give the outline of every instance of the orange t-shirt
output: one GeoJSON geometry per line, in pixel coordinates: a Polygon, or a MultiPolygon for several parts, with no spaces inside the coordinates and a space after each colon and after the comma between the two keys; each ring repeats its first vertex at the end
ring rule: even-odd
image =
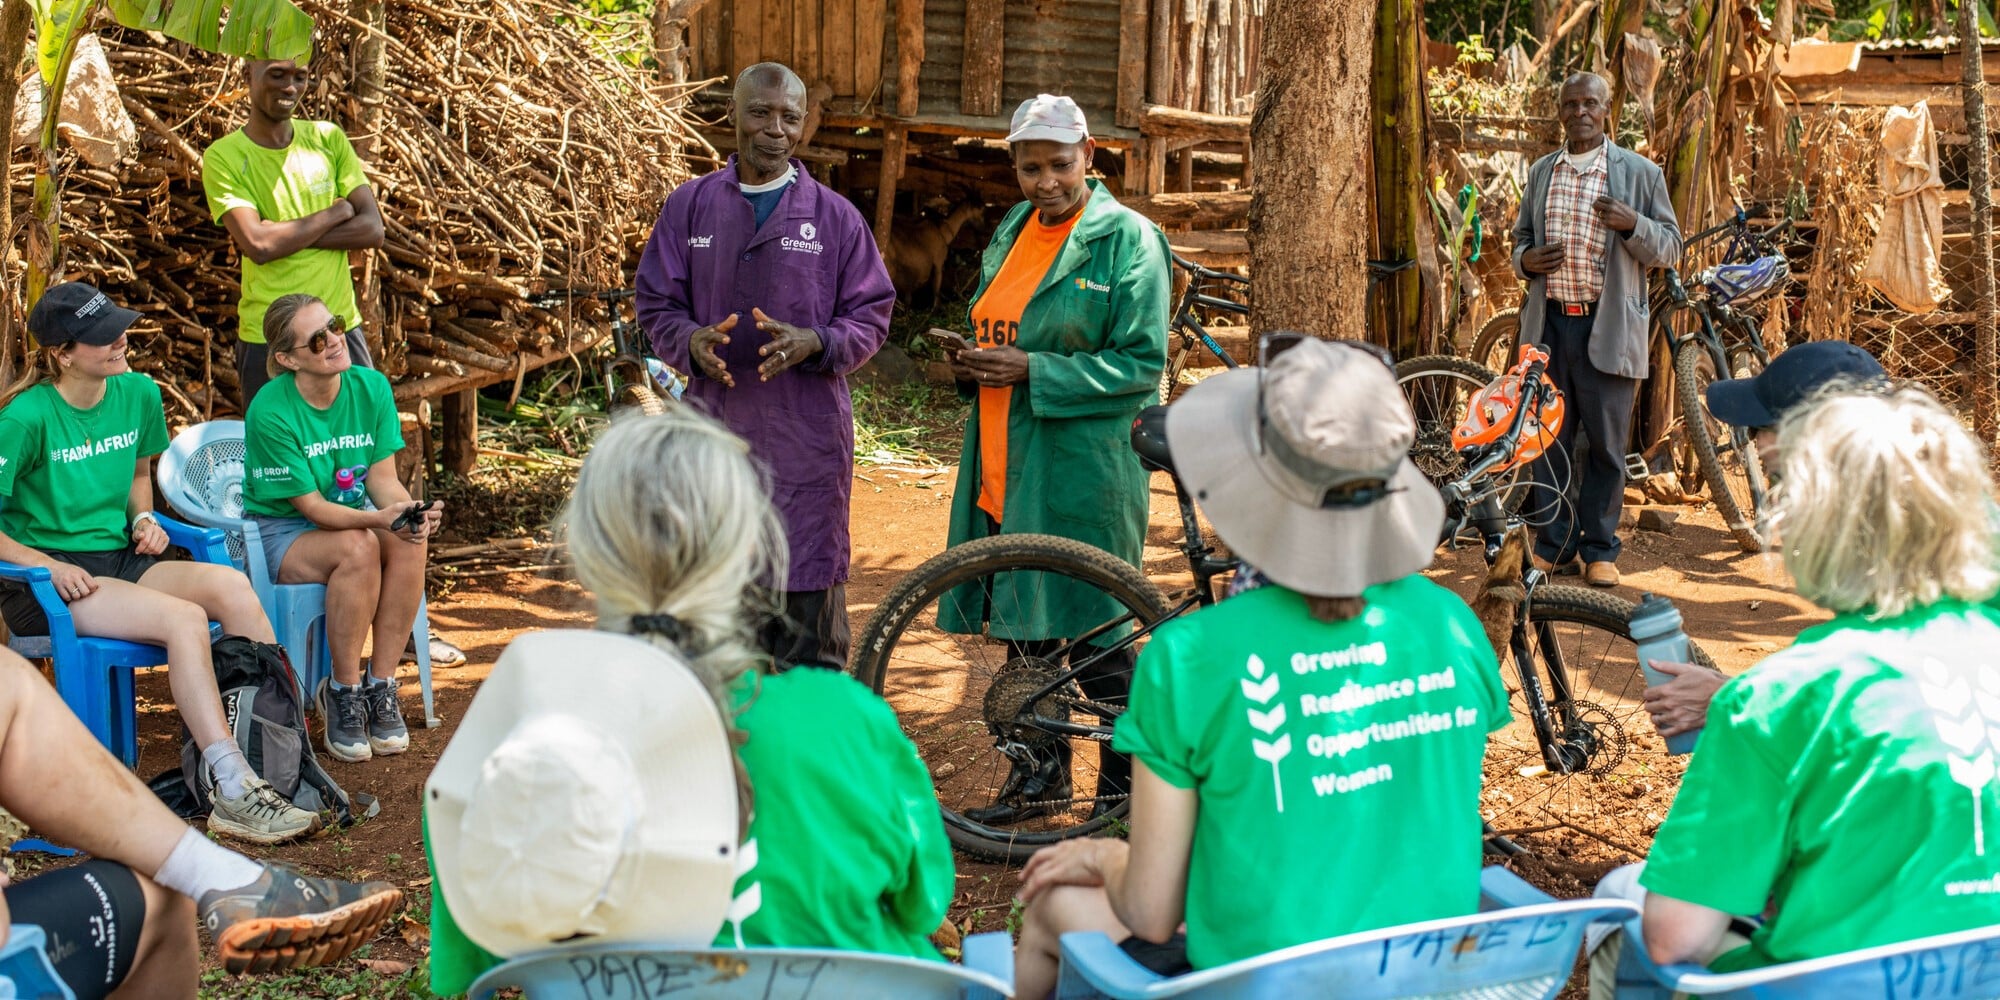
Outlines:
{"type": "MultiPolygon", "coordinates": [[[[975,346],[982,348],[1016,345],[1022,313],[1048,271],[1082,212],[1055,226],[1044,225],[1032,210],[1000,269],[971,310],[975,346]]],[[[980,423],[979,432],[981,479],[978,506],[997,521],[1002,519],[1007,475],[1008,421],[1013,386],[983,387],[979,390],[980,423]]]]}

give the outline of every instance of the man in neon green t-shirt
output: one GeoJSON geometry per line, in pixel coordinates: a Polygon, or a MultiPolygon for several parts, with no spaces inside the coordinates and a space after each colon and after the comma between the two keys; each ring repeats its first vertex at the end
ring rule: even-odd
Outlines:
{"type": "Polygon", "coordinates": [[[373,367],[362,330],[346,251],[381,246],[384,222],[360,161],[343,130],[335,123],[293,119],[295,105],[310,83],[310,69],[291,60],[246,61],[249,113],[245,125],[215,141],[202,155],[202,178],[211,215],[227,229],[243,260],[236,361],[243,411],[268,380],[263,319],[267,305],[285,293],[314,294],[348,325],[348,353],[359,365],[373,367]]]}

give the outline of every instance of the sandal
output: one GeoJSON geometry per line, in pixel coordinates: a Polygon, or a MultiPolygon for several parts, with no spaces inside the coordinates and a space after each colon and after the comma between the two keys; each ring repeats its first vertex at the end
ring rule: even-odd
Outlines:
{"type": "MultiPolygon", "coordinates": [[[[429,655],[433,666],[456,666],[466,662],[466,656],[462,650],[433,633],[429,639],[429,655]]],[[[406,661],[415,661],[415,639],[413,635],[405,651],[406,661]]]]}

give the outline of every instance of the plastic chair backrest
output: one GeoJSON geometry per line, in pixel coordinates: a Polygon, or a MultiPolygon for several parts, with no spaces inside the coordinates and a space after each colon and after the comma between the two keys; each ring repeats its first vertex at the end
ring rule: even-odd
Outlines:
{"type": "Polygon", "coordinates": [[[1981,928],[1735,973],[1713,973],[1694,965],[1656,966],[1637,943],[1641,940],[1639,919],[1628,920],[1617,978],[1617,997],[1623,1000],[1665,1000],[1677,993],[1734,1000],[1814,1000],[1838,997],[1868,997],[1886,1000],[2000,1000],[2000,925],[1981,928]]]}
{"type": "MultiPolygon", "coordinates": [[[[1348,1000],[1387,1000],[1391,998],[1480,998],[1484,1000],[1545,1000],[1556,996],[1570,978],[1587,928],[1594,923],[1619,922],[1638,913],[1638,906],[1624,900],[1590,900],[1542,902],[1326,939],[1167,979],[1138,966],[1103,934],[1066,934],[1061,941],[1063,962],[1057,997],[1149,1000],[1153,998],[1338,997],[1348,1000]]],[[[1499,893],[1488,893],[1489,900],[1547,899],[1502,869],[1491,868],[1482,873],[1482,887],[1497,881],[1525,890],[1511,899],[1499,893]]]]}
{"type": "Polygon", "coordinates": [[[679,1000],[806,1000],[813,998],[894,997],[903,1000],[999,1000],[1011,994],[1011,952],[1005,933],[976,935],[965,939],[967,966],[855,951],[779,948],[715,949],[653,949],[631,944],[612,944],[552,950],[515,958],[478,977],[467,996],[481,1000],[504,988],[520,988],[529,1000],[596,1000],[672,996],[679,1000]],[[1004,955],[1005,969],[993,967],[1004,955]]]}
{"type": "Polygon", "coordinates": [[[240,420],[218,420],[191,426],[174,437],[167,451],[161,455],[156,476],[162,493],[175,510],[194,523],[227,530],[231,557],[238,565],[248,567],[242,531],[244,518],[243,485],[246,476],[244,426],[240,420]]]}

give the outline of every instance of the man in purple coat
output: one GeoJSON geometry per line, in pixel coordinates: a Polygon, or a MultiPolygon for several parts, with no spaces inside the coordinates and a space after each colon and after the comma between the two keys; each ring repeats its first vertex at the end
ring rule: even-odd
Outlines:
{"type": "Polygon", "coordinates": [[[791,70],[773,62],[746,68],[736,82],[730,109],[739,148],[722,169],[683,184],[666,200],[635,276],[637,314],[659,358],[692,375],[685,397],[743,437],[767,473],[791,553],[784,614],[761,627],[758,639],[780,668],[800,664],[845,669],[851,636],[846,608],[853,437],[852,412],[846,377],[874,354],[886,338],[895,292],[869,230],[851,203],[811,178],[790,154],[801,140],[807,88],[791,70]]]}

